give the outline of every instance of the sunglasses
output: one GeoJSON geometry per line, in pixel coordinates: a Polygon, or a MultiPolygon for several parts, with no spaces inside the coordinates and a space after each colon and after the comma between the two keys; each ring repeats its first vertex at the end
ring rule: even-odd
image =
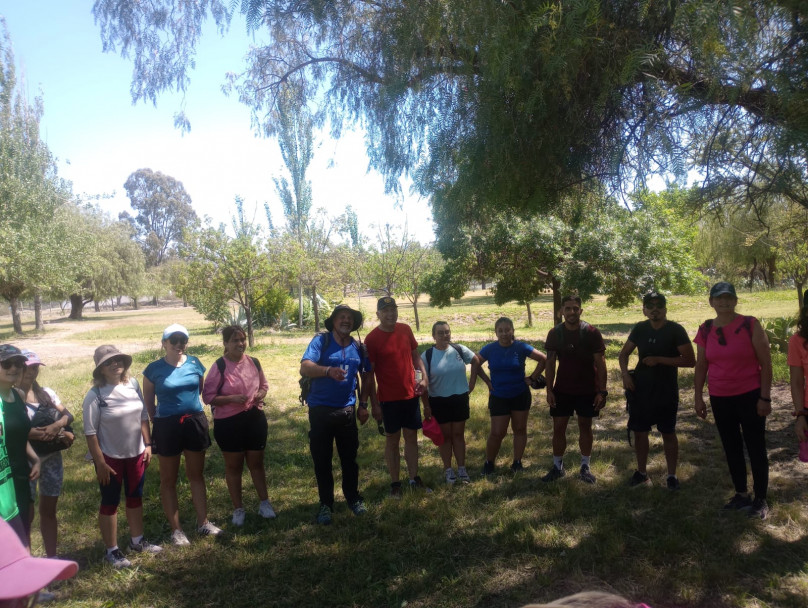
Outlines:
{"type": "Polygon", "coordinates": [[[118,357],[114,357],[102,363],[103,367],[122,366],[124,365],[124,360],[118,357]]]}
{"type": "Polygon", "coordinates": [[[174,346],[181,345],[185,345],[188,343],[188,339],[186,337],[182,336],[178,336],[174,335],[169,338],[169,340],[170,344],[174,346]]]}
{"type": "Polygon", "coordinates": [[[16,359],[11,359],[0,362],[0,367],[5,370],[9,370],[13,367],[23,368],[25,364],[24,360],[16,359]]]}
{"type": "Polygon", "coordinates": [[[652,310],[657,309],[661,310],[665,309],[665,305],[659,304],[650,303],[645,305],[645,309],[652,310]]]}

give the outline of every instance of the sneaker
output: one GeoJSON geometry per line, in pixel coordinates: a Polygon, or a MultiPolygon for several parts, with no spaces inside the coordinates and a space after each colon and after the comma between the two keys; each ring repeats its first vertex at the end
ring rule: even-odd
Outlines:
{"type": "Polygon", "coordinates": [[[432,492],[431,488],[424,485],[420,476],[416,475],[414,478],[409,480],[409,486],[411,490],[422,490],[428,493],[432,492]]]}
{"type": "Polygon", "coordinates": [[[484,463],[482,471],[482,476],[486,476],[494,474],[495,468],[494,463],[490,461],[486,460],[484,463]]]}
{"type": "Polygon", "coordinates": [[[332,522],[332,512],[331,508],[324,504],[321,504],[318,513],[316,517],[316,523],[320,525],[330,525],[332,522]]]}
{"type": "Polygon", "coordinates": [[[276,518],[276,513],[268,499],[260,502],[258,512],[260,516],[266,519],[272,519],[276,518]]]}
{"type": "Polygon", "coordinates": [[[730,501],[729,501],[723,506],[723,510],[727,511],[732,510],[744,510],[750,508],[752,505],[752,501],[749,496],[744,494],[736,493],[730,501]]]}
{"type": "Polygon", "coordinates": [[[152,544],[144,538],[141,538],[140,543],[134,543],[130,538],[129,547],[129,551],[134,551],[140,553],[144,553],[155,554],[160,553],[163,549],[161,546],[152,544]]]}
{"type": "Polygon", "coordinates": [[[449,485],[453,485],[457,481],[457,477],[453,469],[450,467],[445,470],[445,482],[449,485]]]}
{"type": "Polygon", "coordinates": [[[131,567],[131,563],[118,548],[117,548],[110,552],[106,552],[104,559],[115,569],[121,569],[131,567]]]}
{"type": "Polygon", "coordinates": [[[56,600],[56,594],[45,589],[39,591],[37,598],[37,603],[44,603],[51,602],[56,600]]]}
{"type": "Polygon", "coordinates": [[[765,499],[756,499],[752,503],[747,513],[750,518],[758,518],[762,520],[767,519],[769,512],[769,508],[765,499]]]}
{"type": "Polygon", "coordinates": [[[566,475],[566,469],[560,469],[553,465],[545,476],[541,477],[543,482],[552,482],[562,478],[566,475]]]}
{"type": "Polygon", "coordinates": [[[203,525],[197,528],[197,534],[204,536],[218,536],[222,534],[222,530],[207,520],[203,525]]]}
{"type": "Polygon", "coordinates": [[[521,460],[518,460],[513,462],[510,468],[513,473],[519,472],[524,470],[521,460]]]}
{"type": "Polygon", "coordinates": [[[354,515],[359,516],[366,514],[368,511],[362,499],[359,499],[354,502],[349,504],[350,509],[354,515]]]}
{"type": "Polygon", "coordinates": [[[172,543],[176,546],[189,546],[190,542],[187,537],[182,530],[177,529],[172,532],[171,539],[172,543]]]}
{"type": "Polygon", "coordinates": [[[675,475],[668,475],[666,482],[667,488],[670,490],[675,491],[680,489],[680,483],[678,479],[675,475]]]}
{"type": "Polygon", "coordinates": [[[402,498],[401,482],[392,482],[391,485],[390,496],[392,499],[399,500],[402,498]]]}
{"type": "Polygon", "coordinates": [[[457,479],[462,483],[466,484],[471,483],[471,479],[465,467],[458,467],[457,475],[457,479]]]}
{"type": "Polygon", "coordinates": [[[246,514],[245,508],[237,508],[233,511],[232,520],[231,520],[233,525],[239,527],[243,526],[245,524],[246,514]]]}
{"type": "Polygon", "coordinates": [[[586,483],[591,484],[596,484],[596,478],[591,472],[589,465],[582,464],[580,469],[579,476],[580,480],[586,483]]]}
{"type": "Polygon", "coordinates": [[[652,482],[646,473],[640,473],[639,471],[635,471],[629,482],[629,487],[641,487],[639,486],[650,487],[652,484],[652,482]]]}

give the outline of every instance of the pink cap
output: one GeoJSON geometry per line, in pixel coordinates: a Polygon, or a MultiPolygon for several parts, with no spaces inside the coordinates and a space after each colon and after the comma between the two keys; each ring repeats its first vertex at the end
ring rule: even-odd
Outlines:
{"type": "Polygon", "coordinates": [[[62,580],[74,576],[78,570],[78,563],[66,560],[32,557],[28,551],[22,544],[11,526],[0,517],[0,570],[0,600],[4,600],[24,597],[36,593],[54,580],[62,580]]]}

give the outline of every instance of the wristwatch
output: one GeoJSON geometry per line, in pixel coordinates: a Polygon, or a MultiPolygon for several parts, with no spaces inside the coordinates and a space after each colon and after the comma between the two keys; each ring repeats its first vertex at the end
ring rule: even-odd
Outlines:
{"type": "Polygon", "coordinates": [[[363,409],[367,409],[367,402],[361,402],[360,400],[359,405],[359,407],[363,409]]]}
{"type": "Polygon", "coordinates": [[[606,390],[601,390],[603,391],[599,391],[599,394],[603,396],[604,398],[608,397],[609,392],[606,390]]]}

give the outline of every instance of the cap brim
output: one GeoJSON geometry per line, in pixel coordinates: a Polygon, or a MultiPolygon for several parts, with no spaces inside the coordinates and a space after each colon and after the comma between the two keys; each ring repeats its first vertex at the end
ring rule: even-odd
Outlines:
{"type": "Polygon", "coordinates": [[[72,561],[47,558],[39,558],[28,556],[3,567],[0,577],[0,599],[10,599],[24,597],[40,590],[53,581],[67,579],[75,575],[78,570],[78,564],[72,561]]]}

